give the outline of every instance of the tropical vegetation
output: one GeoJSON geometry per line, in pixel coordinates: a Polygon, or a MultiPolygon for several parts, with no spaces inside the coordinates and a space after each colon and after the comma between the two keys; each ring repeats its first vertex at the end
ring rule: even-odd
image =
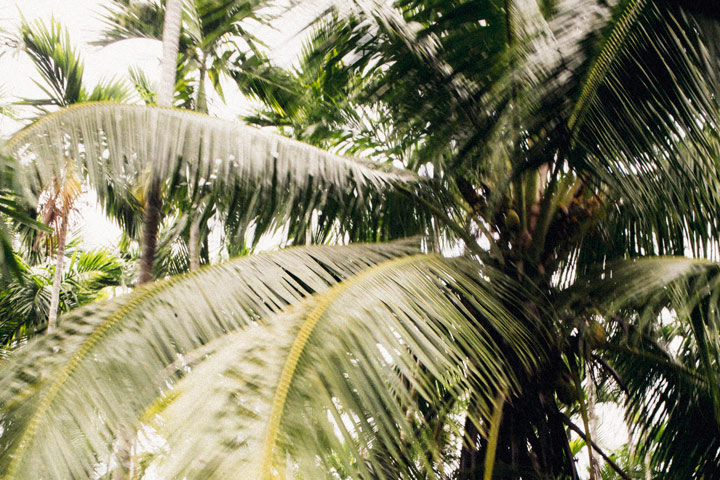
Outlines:
{"type": "Polygon", "coordinates": [[[143,81],[144,104],[80,103],[45,114],[10,138],[3,148],[2,213],[26,227],[2,223],[3,255],[16,261],[0,297],[0,313],[13,316],[6,344],[11,351],[0,366],[0,468],[3,478],[489,479],[716,478],[720,473],[719,161],[720,14],[696,1],[601,0],[352,2],[319,9],[300,59],[289,70],[274,66],[250,27],[255,21],[279,21],[268,2],[241,0],[113,1],[104,43],[143,34],[164,41],[163,74],[156,97],[143,81]],[[24,339],[42,323],[19,308],[30,273],[12,252],[14,231],[40,224],[28,216],[49,185],[70,167],[125,229],[142,232],[138,287],[62,314],[53,333],[24,339]],[[195,249],[200,241],[193,223],[222,231],[229,260],[208,265],[154,270],[162,215],[185,220],[175,227],[195,249]],[[207,115],[206,80],[217,90],[225,81],[262,104],[240,124],[207,115]],[[629,441],[620,452],[608,452],[598,445],[594,416],[598,402],[615,402],[624,409],[629,441]],[[587,456],[587,472],[577,466],[578,456],[587,456]]]}

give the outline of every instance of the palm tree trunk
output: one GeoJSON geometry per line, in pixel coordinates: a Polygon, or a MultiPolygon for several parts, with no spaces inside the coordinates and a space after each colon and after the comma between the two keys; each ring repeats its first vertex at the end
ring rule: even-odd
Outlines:
{"type": "Polygon", "coordinates": [[[197,97],[196,100],[196,111],[203,113],[208,113],[207,98],[205,87],[205,78],[207,74],[206,55],[203,54],[200,59],[199,77],[197,97]]]}
{"type": "Polygon", "coordinates": [[[197,270],[200,266],[200,222],[202,218],[202,212],[198,211],[196,218],[192,219],[189,229],[189,241],[188,248],[190,264],[190,270],[193,271],[197,270]]]}
{"type": "Polygon", "coordinates": [[[59,305],[59,296],[62,283],[67,227],[67,218],[62,215],[57,234],[58,242],[56,256],[55,272],[53,281],[49,311],[47,333],[51,332],[56,329],[59,305]]]}
{"type": "Polygon", "coordinates": [[[182,8],[182,0],[167,0],[166,5],[162,40],[163,54],[161,69],[161,83],[159,87],[158,98],[158,105],[166,107],[171,107],[173,98],[177,67],[177,57],[179,44],[182,8]]]}
{"type": "Polygon", "coordinates": [[[160,180],[154,180],[149,187],[144,212],[144,220],[140,264],[140,270],[138,279],[138,283],[141,285],[151,281],[154,275],[154,262],[157,246],[157,240],[161,216],[162,202],[160,180]]]}
{"type": "MultiPolygon", "coordinates": [[[[598,421],[596,413],[597,394],[595,384],[591,373],[588,370],[587,379],[587,408],[589,432],[589,438],[597,441],[598,435],[598,421]]],[[[599,461],[600,460],[593,455],[593,464],[590,466],[596,478],[601,478],[601,471],[599,461]]],[[[591,449],[590,444],[586,448],[591,449]]]]}
{"type": "MultiPolygon", "coordinates": [[[[181,21],[182,5],[182,0],[167,0],[166,7],[162,41],[163,47],[163,55],[161,69],[161,82],[158,95],[158,105],[171,108],[174,91],[181,21]]],[[[158,233],[162,209],[161,184],[159,179],[154,178],[151,182],[146,198],[140,267],[138,282],[141,285],[152,280],[158,233]]]]}

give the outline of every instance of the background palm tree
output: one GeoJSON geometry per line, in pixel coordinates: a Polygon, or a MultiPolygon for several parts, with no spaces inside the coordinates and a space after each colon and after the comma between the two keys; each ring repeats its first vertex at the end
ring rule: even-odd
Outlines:
{"type": "MultiPolygon", "coordinates": [[[[52,19],[48,27],[41,20],[31,24],[24,22],[20,25],[19,39],[23,50],[30,58],[43,80],[42,84],[36,82],[48,97],[41,99],[25,99],[22,104],[31,105],[43,113],[48,113],[47,107],[66,107],[76,103],[98,101],[122,101],[128,98],[128,91],[122,82],[112,80],[102,81],[90,91],[83,83],[84,65],[77,52],[70,44],[69,34],[59,23],[52,19]]],[[[60,292],[63,276],[64,253],[69,219],[75,203],[81,193],[81,180],[75,171],[72,162],[67,162],[65,167],[61,169],[46,187],[40,215],[43,223],[55,227],[54,236],[48,239],[48,254],[55,252],[56,261],[53,288],[51,292],[47,326],[48,333],[55,329],[58,312],[60,292]]],[[[35,239],[36,248],[40,238],[35,239]]]]}
{"type": "MultiPolygon", "coordinates": [[[[337,238],[409,216],[412,228],[428,234],[442,221],[445,238],[460,237],[471,254],[450,259],[430,253],[431,241],[328,247],[301,247],[237,259],[139,289],[129,295],[67,315],[56,336],[44,338],[12,357],[0,377],[0,401],[5,414],[0,467],[7,478],[109,476],[127,438],[151,436],[159,440],[137,450],[138,462],[164,478],[229,478],[241,472],[249,478],[578,478],[569,432],[576,432],[602,457],[592,437],[583,379],[589,371],[625,392],[640,457],[650,454],[650,468],[668,478],[713,478],[720,464],[720,418],[717,250],[717,85],[713,83],[715,19],[678,4],[627,0],[614,5],[592,1],[499,3],[477,0],[462,3],[406,1],[394,6],[362,3],[337,13],[321,26],[316,56],[359,85],[339,89],[407,145],[401,160],[412,170],[383,170],[286,139],[185,111],[135,106],[88,105],[42,119],[9,141],[7,153],[25,158],[33,173],[17,178],[19,192],[30,191],[61,167],[58,153],[69,149],[96,189],[137,176],[151,158],[157,178],[184,184],[192,193],[207,188],[264,229],[272,222],[309,225],[314,217],[337,238]],[[423,208],[392,205],[399,197],[423,208]],[[687,251],[702,259],[663,256],[687,251]],[[663,331],[668,316],[679,330],[663,331]]],[[[629,476],[616,464],[609,464],[623,479],[629,476]]]]}
{"type": "MultiPolygon", "coordinates": [[[[187,3],[184,10],[179,2],[173,17],[178,29],[171,38],[165,34],[167,25],[164,6],[154,2],[129,2],[122,0],[113,3],[107,10],[106,21],[109,27],[98,44],[105,45],[118,41],[141,37],[163,40],[163,45],[173,46],[174,50],[163,49],[163,83],[161,90],[173,86],[173,94],[166,98],[157,97],[160,105],[175,103],[189,109],[207,113],[206,80],[210,80],[214,89],[223,98],[223,92],[220,81],[246,56],[245,51],[251,50],[260,55],[254,45],[255,40],[246,30],[246,25],[253,20],[261,20],[256,11],[263,2],[241,0],[208,1],[200,0],[187,3]],[[177,102],[173,102],[173,97],[177,97],[177,102]]],[[[193,270],[200,266],[200,232],[208,233],[207,220],[213,209],[213,204],[205,193],[199,191],[195,198],[180,198],[180,192],[168,192],[166,196],[175,199],[187,221],[189,265],[193,270]]],[[[148,191],[148,215],[145,228],[149,233],[143,237],[147,249],[151,239],[157,239],[157,228],[151,233],[152,225],[160,222],[162,203],[158,185],[148,191]],[[155,218],[156,209],[158,221],[148,224],[149,220],[155,218]]],[[[141,271],[142,283],[152,278],[152,265],[150,259],[154,257],[149,250],[145,254],[141,271]]]]}
{"type": "MultiPolygon", "coordinates": [[[[52,307],[52,301],[57,275],[56,262],[45,262],[33,265],[19,259],[21,267],[21,277],[13,280],[0,290],[0,343],[6,348],[20,346],[36,334],[46,330],[52,307]]],[[[116,255],[103,249],[89,251],[78,249],[76,241],[65,254],[69,256],[69,264],[62,275],[59,302],[56,308],[61,312],[67,312],[72,309],[107,297],[106,288],[120,286],[124,283],[124,272],[128,266],[116,255]]]]}

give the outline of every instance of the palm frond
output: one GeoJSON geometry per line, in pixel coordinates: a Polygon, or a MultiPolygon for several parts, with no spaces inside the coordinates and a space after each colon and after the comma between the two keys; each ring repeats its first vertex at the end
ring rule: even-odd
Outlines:
{"type": "Polygon", "coordinates": [[[604,355],[623,380],[628,393],[627,418],[642,442],[642,453],[650,454],[653,468],[666,478],[677,479],[714,474],[720,461],[720,375],[720,354],[718,306],[720,295],[720,264],[704,260],[668,257],[613,263],[601,272],[602,277],[582,282],[576,288],[586,293],[590,306],[599,306],[609,319],[608,328],[611,333],[604,355]]]}
{"type": "Polygon", "coordinates": [[[162,39],[162,31],[164,19],[164,10],[161,3],[155,1],[133,2],[126,0],[112,0],[109,5],[104,6],[104,21],[107,27],[100,39],[92,43],[98,45],[105,46],[116,42],[133,38],[149,38],[158,40],[162,39]]]}
{"type": "MultiPolygon", "coordinates": [[[[140,178],[161,178],[171,190],[177,186],[186,187],[189,198],[214,192],[235,199],[225,213],[228,219],[245,230],[254,220],[256,225],[270,230],[290,220],[302,231],[309,230],[313,213],[327,217],[330,225],[337,219],[348,219],[348,225],[363,225],[361,213],[369,212],[376,218],[383,218],[382,213],[388,204],[382,193],[396,185],[411,185],[419,182],[414,174],[368,162],[335,155],[290,139],[242,125],[187,111],[151,107],[100,103],[73,106],[46,117],[16,134],[7,144],[7,151],[30,161],[23,191],[31,195],[47,183],[66,157],[74,159],[102,200],[108,193],[108,186],[138,182],[140,178]]],[[[424,233],[420,224],[409,216],[405,235],[424,233]]],[[[257,239],[263,231],[257,230],[257,239]]]]}
{"type": "Polygon", "coordinates": [[[77,50],[73,49],[70,43],[69,32],[61,27],[60,23],[52,19],[48,27],[41,20],[31,24],[26,22],[21,23],[20,34],[24,45],[24,49],[31,58],[42,77],[47,87],[39,83],[40,88],[48,95],[48,100],[44,103],[62,106],[67,106],[80,100],[83,95],[82,79],[84,67],[77,50]]]}
{"type": "Polygon", "coordinates": [[[33,476],[88,477],[96,462],[112,453],[112,430],[132,425],[133,419],[155,400],[165,382],[156,383],[165,369],[183,355],[228,332],[256,322],[312,293],[323,291],[336,282],[379,262],[415,251],[416,247],[404,244],[338,248],[291,249],[276,253],[243,258],[137,290],[130,295],[74,312],[61,319],[57,333],[40,339],[18,353],[4,371],[2,382],[6,394],[0,401],[6,414],[2,441],[8,443],[0,462],[0,468],[7,478],[33,476]],[[80,421],[71,430],[78,432],[95,425],[102,428],[89,432],[82,442],[67,441],[64,446],[56,443],[58,431],[46,435],[42,432],[59,424],[41,421],[46,413],[57,419],[63,417],[80,421]],[[75,399],[63,406],[64,402],[80,393],[76,382],[88,373],[96,381],[103,379],[121,390],[98,389],[84,404],[91,408],[79,416],[75,399]],[[41,459],[32,452],[65,456],[68,462],[34,462],[41,459]],[[90,403],[97,407],[115,405],[99,419],[90,403]],[[119,371],[125,371],[126,381],[116,382],[119,371]],[[105,371],[98,378],[92,373],[98,366],[105,371]],[[138,340],[144,343],[144,354],[136,350],[138,340]],[[118,401],[123,397],[132,400],[127,404],[118,401]],[[65,469],[65,473],[57,473],[56,468],[65,469]],[[108,361],[95,362],[97,357],[108,361]]]}
{"type": "MultiPolygon", "coordinates": [[[[488,270],[495,282],[479,277],[474,262],[423,255],[406,256],[411,247],[388,244],[336,248],[312,247],[244,258],[137,291],[129,297],[66,317],[55,338],[44,339],[19,354],[3,380],[6,454],[0,461],[8,479],[41,475],[84,476],[120,452],[138,432],[151,426],[169,449],[151,453],[142,461],[170,477],[186,475],[220,479],[240,470],[251,478],[271,478],[272,471],[285,467],[285,454],[292,456],[292,465],[316,479],[330,473],[323,459],[334,458],[346,471],[383,478],[411,477],[422,470],[431,478],[444,456],[414,427],[418,396],[431,404],[445,391],[460,400],[471,391],[479,392],[476,424],[487,426],[494,410],[496,392],[510,392],[517,386],[506,356],[512,351],[527,373],[542,361],[543,351],[521,309],[511,314],[503,302],[522,302],[512,284],[488,270]],[[181,426],[192,417],[193,436],[181,426]],[[83,395],[83,406],[76,405],[75,396],[83,395]],[[393,458],[393,467],[383,466],[386,459],[393,458]],[[62,441],[82,436],[83,442],[62,441]],[[53,348],[59,352],[49,356],[44,353],[53,348]],[[198,405],[198,394],[207,398],[198,405]]],[[[453,422],[458,443],[463,432],[453,422]]]]}

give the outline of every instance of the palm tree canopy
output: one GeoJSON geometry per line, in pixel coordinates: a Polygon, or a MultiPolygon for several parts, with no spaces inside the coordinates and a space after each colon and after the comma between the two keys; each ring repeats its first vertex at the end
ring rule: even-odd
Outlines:
{"type": "MultiPolygon", "coordinates": [[[[144,457],[139,463],[168,477],[228,478],[242,471],[254,478],[403,478],[578,477],[567,428],[582,432],[591,444],[583,377],[619,388],[626,396],[627,417],[658,475],[674,479],[714,477],[719,467],[720,410],[718,320],[718,192],[717,82],[717,20],[691,2],[563,0],[431,2],[404,0],[394,5],[358,1],[323,18],[313,44],[314,74],[331,83],[317,90],[345,94],[405,145],[401,158],[410,171],[349,159],[264,131],[182,110],[110,104],[71,107],[41,119],[12,138],[6,150],[23,161],[22,193],[31,195],[70,157],[102,196],[110,185],[154,181],[187,189],[188,198],[213,193],[228,222],[263,234],[284,225],[304,240],[367,239],[368,229],[385,224],[391,233],[431,233],[441,219],[474,253],[451,259],[428,253],[432,242],[296,248],[238,259],[134,290],[132,294],[67,315],[57,333],[17,352],[0,373],[0,401],[4,414],[0,468],[8,478],[83,477],[134,468],[133,450],[144,457]],[[578,412],[586,428],[576,427],[568,415],[578,412]],[[692,253],[702,259],[656,257],[692,253]],[[149,435],[157,447],[141,445],[149,435]]],[[[290,76],[277,75],[293,87],[278,93],[250,85],[274,112],[263,119],[307,127],[306,106],[290,76]]],[[[357,120],[340,106],[326,115],[339,125],[357,120]]]]}

